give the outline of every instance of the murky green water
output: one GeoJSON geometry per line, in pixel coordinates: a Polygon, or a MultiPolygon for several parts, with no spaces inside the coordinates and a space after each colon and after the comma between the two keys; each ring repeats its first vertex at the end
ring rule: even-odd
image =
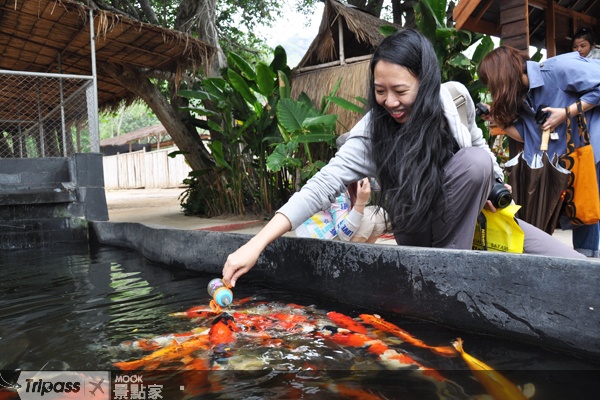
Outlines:
{"type": "MultiPolygon", "coordinates": [[[[208,306],[207,282],[214,277],[180,270],[171,270],[146,260],[133,251],[103,246],[90,252],[86,247],[59,247],[0,253],[0,370],[110,370],[121,374],[115,363],[142,360],[137,368],[148,379],[166,384],[164,398],[254,398],[258,399],[319,398],[330,399],[343,398],[462,399],[485,393],[483,386],[475,380],[461,357],[442,357],[426,349],[402,342],[389,333],[378,331],[368,325],[368,336],[384,344],[392,354],[404,354],[412,360],[404,365],[384,360],[385,356],[371,344],[342,344],[332,337],[337,325],[326,316],[329,311],[336,311],[358,319],[359,313],[375,314],[377,310],[358,309],[293,293],[274,290],[252,282],[241,283],[233,290],[237,303],[227,311],[239,329],[234,340],[217,344],[204,342],[188,354],[155,355],[156,348],[145,350],[135,346],[139,341],[154,339],[164,348],[174,343],[175,334],[187,333],[204,338],[218,317],[206,312],[191,318],[170,316],[196,306],[208,306]],[[440,379],[432,379],[422,370],[434,370],[440,379]],[[292,317],[298,318],[295,324],[284,325],[292,317]]],[[[464,339],[466,351],[496,369],[517,385],[533,383],[536,393],[533,399],[577,399],[599,389],[600,363],[528,345],[452,330],[425,322],[388,315],[380,315],[428,344],[444,347],[457,337],[464,339]]]]}

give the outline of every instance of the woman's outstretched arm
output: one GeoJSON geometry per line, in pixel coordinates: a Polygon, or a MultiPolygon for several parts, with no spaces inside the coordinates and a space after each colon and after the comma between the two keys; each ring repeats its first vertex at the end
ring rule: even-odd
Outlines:
{"type": "Polygon", "coordinates": [[[255,264],[262,251],[273,241],[292,229],[292,226],[287,217],[280,213],[276,213],[274,217],[249,241],[227,257],[223,271],[223,280],[228,284],[235,286],[237,279],[250,270],[255,264]]]}

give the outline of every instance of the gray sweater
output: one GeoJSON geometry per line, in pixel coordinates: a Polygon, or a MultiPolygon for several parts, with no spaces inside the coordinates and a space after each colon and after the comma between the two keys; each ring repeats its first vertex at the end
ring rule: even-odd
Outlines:
{"type": "MultiPolygon", "coordinates": [[[[327,209],[339,194],[345,191],[348,185],[365,177],[375,177],[375,167],[370,152],[370,133],[368,129],[370,117],[368,112],[352,129],[345,142],[332,159],[296,193],[277,212],[286,216],[294,229],[318,211],[327,209]]],[[[467,89],[462,84],[455,82],[456,86],[460,93],[464,95],[467,100],[466,108],[469,126],[465,126],[461,123],[459,114],[451,95],[445,87],[441,86],[440,94],[445,115],[449,123],[450,129],[460,148],[475,146],[486,149],[493,160],[495,173],[498,178],[503,178],[502,170],[496,161],[496,156],[492,153],[475,121],[475,107],[467,89]]]]}

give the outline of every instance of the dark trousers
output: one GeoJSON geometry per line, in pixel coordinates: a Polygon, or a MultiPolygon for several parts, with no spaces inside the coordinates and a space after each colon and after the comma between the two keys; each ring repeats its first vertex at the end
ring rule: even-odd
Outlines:
{"type": "Polygon", "coordinates": [[[462,249],[472,249],[472,245],[477,216],[485,204],[493,183],[493,165],[492,160],[486,151],[477,147],[467,147],[459,150],[444,166],[445,180],[444,184],[445,196],[436,200],[436,211],[440,213],[440,218],[435,219],[432,225],[427,227],[420,233],[396,235],[396,242],[401,245],[428,247],[462,249]]]}

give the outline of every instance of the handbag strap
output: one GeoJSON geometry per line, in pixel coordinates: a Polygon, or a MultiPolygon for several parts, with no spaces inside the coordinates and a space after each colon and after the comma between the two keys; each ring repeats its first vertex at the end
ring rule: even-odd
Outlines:
{"type": "Polygon", "coordinates": [[[583,141],[585,146],[586,145],[590,144],[589,132],[587,128],[587,123],[582,104],[581,100],[577,100],[576,104],[579,113],[577,116],[579,134],[583,141]]]}
{"type": "Polygon", "coordinates": [[[566,115],[566,145],[567,149],[566,150],[566,154],[569,154],[575,151],[575,147],[572,138],[571,116],[570,114],[569,107],[565,107],[566,115]]]}
{"type": "MultiPolygon", "coordinates": [[[[579,113],[576,118],[578,123],[578,132],[583,145],[589,145],[590,141],[589,137],[589,133],[587,127],[587,122],[584,114],[582,105],[580,100],[577,100],[576,104],[579,113]]],[[[572,136],[571,116],[570,114],[569,107],[565,107],[566,115],[566,128],[567,150],[566,154],[569,154],[575,151],[575,147],[572,136]]]]}

